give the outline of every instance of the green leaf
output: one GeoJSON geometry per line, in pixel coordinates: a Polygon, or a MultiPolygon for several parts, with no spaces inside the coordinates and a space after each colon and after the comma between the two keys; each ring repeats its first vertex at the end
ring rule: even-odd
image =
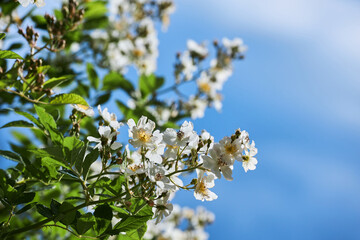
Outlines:
{"type": "Polygon", "coordinates": [[[36,205],[36,203],[31,203],[24,206],[24,207],[14,213],[17,215],[21,214],[27,211],[36,205]]]}
{"type": "Polygon", "coordinates": [[[18,121],[13,121],[6,124],[1,127],[1,128],[14,127],[31,127],[35,126],[31,123],[21,120],[16,120],[18,121]]]}
{"type": "Polygon", "coordinates": [[[61,94],[54,97],[50,102],[50,104],[56,105],[69,104],[79,104],[81,105],[88,106],[88,103],[80,96],[76,94],[72,93],[68,94],[61,94]]]}
{"type": "Polygon", "coordinates": [[[85,19],[85,21],[83,25],[84,29],[84,30],[97,29],[102,29],[107,27],[108,25],[109,27],[109,20],[107,16],[101,16],[99,17],[92,18],[88,19],[85,19]]]}
{"type": "Polygon", "coordinates": [[[59,165],[60,166],[65,166],[64,164],[59,161],[49,157],[45,157],[41,159],[41,161],[42,165],[48,169],[50,177],[53,178],[57,178],[58,172],[59,165]]]}
{"type": "Polygon", "coordinates": [[[112,220],[113,216],[112,208],[110,208],[108,204],[102,204],[104,205],[100,205],[95,209],[94,214],[94,216],[97,218],[101,218],[105,219],[112,220]]]}
{"type": "Polygon", "coordinates": [[[66,157],[66,161],[72,166],[78,159],[80,162],[78,165],[82,163],[82,160],[84,156],[85,152],[84,148],[83,150],[84,144],[84,142],[83,142],[76,137],[74,136],[70,136],[72,137],[66,137],[63,144],[65,152],[66,157]]]}
{"type": "Polygon", "coordinates": [[[59,172],[67,175],[73,178],[79,179],[79,177],[71,170],[65,169],[61,169],[63,170],[59,170],[59,172]]]}
{"type": "Polygon", "coordinates": [[[26,193],[21,193],[13,203],[17,205],[21,204],[25,204],[30,202],[34,199],[35,195],[35,192],[30,192],[26,193]]]}
{"type": "Polygon", "coordinates": [[[49,146],[51,147],[41,148],[29,149],[28,151],[33,153],[38,157],[42,157],[40,158],[47,157],[53,158],[57,160],[61,163],[63,164],[64,163],[63,161],[64,157],[63,155],[62,148],[59,146],[49,146]]]}
{"type": "Polygon", "coordinates": [[[6,35],[5,33],[0,33],[0,40],[4,38],[6,35]]]}
{"type": "Polygon", "coordinates": [[[53,214],[51,210],[45,206],[41,204],[37,204],[36,206],[38,213],[39,213],[43,216],[47,218],[52,218],[53,214]]]}
{"type": "Polygon", "coordinates": [[[116,103],[118,107],[125,117],[126,119],[130,119],[130,118],[135,119],[133,120],[137,122],[139,118],[135,113],[136,112],[132,109],[131,109],[125,105],[125,104],[118,100],[116,100],[116,103]]]}
{"type": "Polygon", "coordinates": [[[4,150],[0,150],[0,156],[1,156],[13,161],[22,163],[23,162],[22,158],[19,154],[9,151],[4,150]]]}
{"type": "Polygon", "coordinates": [[[110,99],[111,95],[111,91],[109,91],[97,97],[96,103],[94,105],[96,106],[101,105],[105,103],[110,99]]]}
{"type": "Polygon", "coordinates": [[[67,75],[65,76],[64,76],[56,78],[52,78],[46,81],[43,86],[45,87],[43,88],[49,88],[51,89],[63,83],[64,82],[68,81],[74,77],[71,75],[67,75]]]}
{"type": "Polygon", "coordinates": [[[124,78],[122,74],[115,72],[110,72],[104,77],[103,82],[103,86],[102,90],[113,90],[117,88],[119,88],[123,90],[129,94],[129,95],[134,91],[134,87],[130,81],[124,78]]]}
{"type": "Polygon", "coordinates": [[[39,127],[41,126],[41,124],[35,117],[30,114],[29,113],[18,110],[15,110],[16,113],[25,117],[31,121],[39,127]]]}
{"type": "Polygon", "coordinates": [[[67,166],[67,165],[60,161],[50,157],[44,157],[41,159],[42,163],[43,164],[47,166],[52,166],[56,167],[61,166],[68,169],[72,169],[71,168],[67,166]]]}
{"type": "Polygon", "coordinates": [[[162,128],[167,129],[165,128],[170,128],[179,129],[180,128],[179,125],[176,124],[176,123],[170,121],[166,122],[166,123],[162,125],[162,128]]]}
{"type": "Polygon", "coordinates": [[[32,16],[31,17],[32,21],[35,22],[37,27],[40,28],[45,29],[47,25],[47,23],[45,17],[41,15],[34,15],[32,16]]]}
{"type": "Polygon", "coordinates": [[[86,6],[84,18],[88,20],[88,19],[92,19],[104,16],[107,12],[106,2],[98,1],[95,1],[91,2],[86,2],[85,6],[86,6]]]}
{"type": "Polygon", "coordinates": [[[59,214],[59,210],[61,205],[62,204],[56,201],[57,200],[52,199],[50,204],[50,208],[54,215],[58,215],[59,214]]]}
{"type": "Polygon", "coordinates": [[[83,163],[83,168],[82,172],[84,179],[88,179],[87,178],[91,164],[96,161],[99,155],[99,153],[97,149],[93,149],[89,154],[87,154],[83,163]]]}
{"type": "Polygon", "coordinates": [[[41,123],[48,132],[52,141],[58,143],[62,144],[63,140],[63,135],[58,132],[56,123],[54,119],[50,114],[46,112],[44,108],[40,107],[41,106],[34,105],[35,109],[41,123]]]}
{"type": "Polygon", "coordinates": [[[114,226],[114,230],[116,230],[120,232],[126,232],[134,230],[136,230],[146,223],[149,219],[149,217],[143,216],[138,216],[134,215],[136,216],[129,216],[126,218],[124,218],[118,223],[114,226]]]}
{"type": "Polygon", "coordinates": [[[91,63],[87,63],[87,75],[90,81],[92,86],[96,89],[98,88],[99,84],[99,78],[92,64],[91,63]]]}
{"type": "Polygon", "coordinates": [[[8,49],[9,50],[19,49],[23,46],[22,45],[21,43],[14,43],[10,45],[8,49]]]}
{"type": "Polygon", "coordinates": [[[94,226],[95,222],[95,217],[91,214],[93,213],[87,213],[81,216],[81,217],[77,219],[76,228],[77,226],[77,232],[81,235],[85,234],[86,232],[94,226]]]}
{"type": "Polygon", "coordinates": [[[24,59],[21,56],[14,52],[7,50],[0,50],[0,59],[24,59]]]}
{"type": "Polygon", "coordinates": [[[111,208],[116,212],[117,212],[117,216],[121,218],[125,218],[129,216],[131,214],[128,211],[122,208],[116,206],[110,205],[111,208]]]}
{"type": "Polygon", "coordinates": [[[95,215],[96,219],[95,229],[98,235],[100,235],[107,231],[107,230],[111,230],[111,221],[113,216],[112,209],[106,204],[104,204],[97,207],[94,212],[94,217],[95,215]]]}
{"type": "Polygon", "coordinates": [[[164,84],[164,78],[162,77],[157,77],[153,74],[149,75],[141,75],[139,79],[139,86],[141,93],[144,99],[145,97],[152,93],[153,93],[164,84]]]}
{"type": "Polygon", "coordinates": [[[145,223],[139,228],[135,230],[133,230],[126,232],[126,235],[123,235],[119,234],[119,236],[117,240],[141,240],[146,232],[147,228],[147,224],[145,223]]]}
{"type": "Polygon", "coordinates": [[[59,210],[59,218],[60,222],[66,225],[70,225],[74,220],[76,215],[76,211],[67,211],[69,210],[74,208],[74,207],[71,203],[65,202],[63,202],[60,207],[59,210]]]}

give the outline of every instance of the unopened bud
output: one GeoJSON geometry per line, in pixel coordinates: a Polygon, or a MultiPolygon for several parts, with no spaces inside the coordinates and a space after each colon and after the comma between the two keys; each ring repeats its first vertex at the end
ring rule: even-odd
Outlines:
{"type": "Polygon", "coordinates": [[[155,205],[153,201],[151,200],[150,199],[147,203],[150,207],[154,207],[155,205]]]}
{"type": "Polygon", "coordinates": [[[195,178],[191,180],[193,181],[190,182],[190,184],[195,185],[197,184],[197,179],[195,178]]]}

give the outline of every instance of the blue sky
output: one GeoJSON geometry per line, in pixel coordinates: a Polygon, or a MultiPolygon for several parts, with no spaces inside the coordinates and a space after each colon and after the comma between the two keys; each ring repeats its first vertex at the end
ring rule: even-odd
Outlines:
{"type": "MultiPolygon", "coordinates": [[[[238,164],[235,173],[233,182],[217,181],[214,190],[219,196],[217,201],[202,204],[216,214],[216,221],[209,229],[210,239],[360,239],[360,207],[360,146],[360,67],[360,3],[356,1],[283,0],[247,1],[183,0],[177,2],[177,10],[173,16],[168,32],[160,34],[160,46],[159,73],[168,73],[174,52],[184,50],[186,40],[190,38],[200,41],[218,39],[225,37],[241,37],[249,47],[245,60],[235,64],[234,74],[224,86],[224,106],[221,114],[209,109],[204,118],[194,122],[197,130],[206,129],[219,140],[239,127],[247,130],[259,149],[258,159],[259,163],[256,171],[244,173],[238,164]]],[[[174,200],[181,205],[196,206],[200,204],[187,192],[180,192],[174,200]]]]}
{"type": "Polygon", "coordinates": [[[234,181],[218,180],[214,190],[220,197],[215,201],[203,203],[195,200],[191,192],[180,192],[173,201],[181,205],[195,207],[201,204],[216,214],[216,222],[208,228],[210,239],[360,239],[360,146],[360,2],[353,0],[254,0],[250,1],[236,0],[182,0],[176,1],[177,9],[171,18],[171,23],[167,33],[159,32],[160,54],[157,73],[171,79],[175,53],[185,49],[187,39],[193,39],[199,42],[207,40],[209,44],[214,39],[241,37],[249,47],[245,60],[234,64],[234,74],[225,85],[223,91],[224,99],[222,113],[217,113],[214,109],[207,110],[205,117],[194,122],[198,132],[205,129],[213,134],[217,140],[239,128],[247,130],[259,149],[258,157],[259,163],[256,170],[245,174],[239,164],[235,166],[234,181]]]}

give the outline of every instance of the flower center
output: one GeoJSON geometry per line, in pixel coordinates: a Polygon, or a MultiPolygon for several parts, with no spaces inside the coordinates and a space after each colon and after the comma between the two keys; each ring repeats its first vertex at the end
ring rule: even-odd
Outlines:
{"type": "Polygon", "coordinates": [[[139,140],[142,142],[148,142],[150,140],[151,136],[151,135],[147,133],[144,129],[140,129],[138,134],[139,136],[139,140]]]}
{"type": "Polygon", "coordinates": [[[245,162],[249,161],[250,157],[249,159],[249,156],[245,155],[246,156],[242,156],[243,161],[245,162]]]}
{"type": "Polygon", "coordinates": [[[143,51],[142,51],[138,49],[134,49],[133,51],[133,55],[136,57],[140,57],[144,55],[143,51]]]}
{"type": "Polygon", "coordinates": [[[236,152],[237,148],[232,144],[228,144],[223,148],[225,148],[225,152],[230,155],[234,154],[236,152]]]}
{"type": "Polygon", "coordinates": [[[141,165],[131,164],[133,165],[129,165],[128,168],[132,171],[134,172],[142,167],[141,165]]]}
{"type": "Polygon", "coordinates": [[[207,83],[203,83],[205,82],[199,84],[199,86],[200,90],[206,93],[210,92],[211,88],[209,84],[207,83]]]}
{"type": "Polygon", "coordinates": [[[207,196],[208,194],[207,188],[204,182],[202,180],[198,185],[197,189],[199,193],[201,193],[203,195],[207,196]]]}
{"type": "Polygon", "coordinates": [[[185,133],[181,131],[178,131],[177,134],[177,138],[180,140],[184,137],[185,133]]]}
{"type": "Polygon", "coordinates": [[[222,157],[219,157],[218,160],[218,165],[219,167],[228,166],[228,165],[224,160],[223,162],[222,157]]]}
{"type": "Polygon", "coordinates": [[[155,180],[158,181],[159,181],[164,177],[159,173],[158,172],[155,176],[155,180]]]}

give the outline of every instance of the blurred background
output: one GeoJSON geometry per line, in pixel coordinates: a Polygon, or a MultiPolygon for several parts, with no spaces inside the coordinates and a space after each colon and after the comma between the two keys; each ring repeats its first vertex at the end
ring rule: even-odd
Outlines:
{"type": "MultiPolygon", "coordinates": [[[[159,72],[171,75],[170,71],[174,52],[185,49],[186,40],[191,38],[199,42],[207,40],[210,47],[212,39],[241,37],[249,48],[245,60],[235,63],[233,76],[225,83],[223,109],[219,115],[214,109],[207,110],[204,118],[194,121],[198,132],[205,129],[214,135],[217,142],[225,135],[229,135],[237,128],[246,129],[254,140],[259,151],[257,157],[259,162],[256,170],[245,173],[239,164],[235,164],[234,181],[218,180],[214,189],[219,198],[215,201],[202,204],[217,215],[215,222],[209,229],[210,239],[360,239],[360,50],[360,2],[353,0],[256,0],[249,1],[237,0],[183,0],[176,2],[177,10],[172,16],[168,32],[159,34],[160,44],[159,72]]],[[[203,203],[195,200],[188,192],[181,191],[173,200],[181,205],[196,206],[203,203]]]]}
{"type": "MultiPolygon", "coordinates": [[[[236,0],[177,0],[176,11],[171,17],[171,23],[167,32],[159,32],[160,45],[157,74],[166,76],[168,86],[172,84],[175,53],[186,49],[186,42],[189,38],[199,42],[207,40],[209,48],[213,39],[241,37],[249,48],[245,60],[235,63],[233,75],[224,86],[223,108],[221,114],[209,108],[203,119],[195,120],[194,124],[198,132],[205,128],[219,141],[223,136],[230,135],[238,128],[247,130],[259,150],[257,157],[259,162],[256,171],[244,172],[240,164],[235,164],[234,181],[218,180],[214,189],[219,197],[216,201],[203,203],[194,199],[191,192],[179,191],[173,202],[188,207],[204,206],[216,215],[215,223],[207,229],[211,239],[360,239],[360,38],[360,2],[355,0],[254,0],[250,1],[236,0]]],[[[8,131],[2,130],[0,149],[8,149],[8,131]]],[[[11,162],[1,159],[1,169],[10,166],[11,162]]],[[[1,125],[9,121],[0,118],[1,125]]],[[[52,4],[45,0],[48,8],[52,4]]]]}

